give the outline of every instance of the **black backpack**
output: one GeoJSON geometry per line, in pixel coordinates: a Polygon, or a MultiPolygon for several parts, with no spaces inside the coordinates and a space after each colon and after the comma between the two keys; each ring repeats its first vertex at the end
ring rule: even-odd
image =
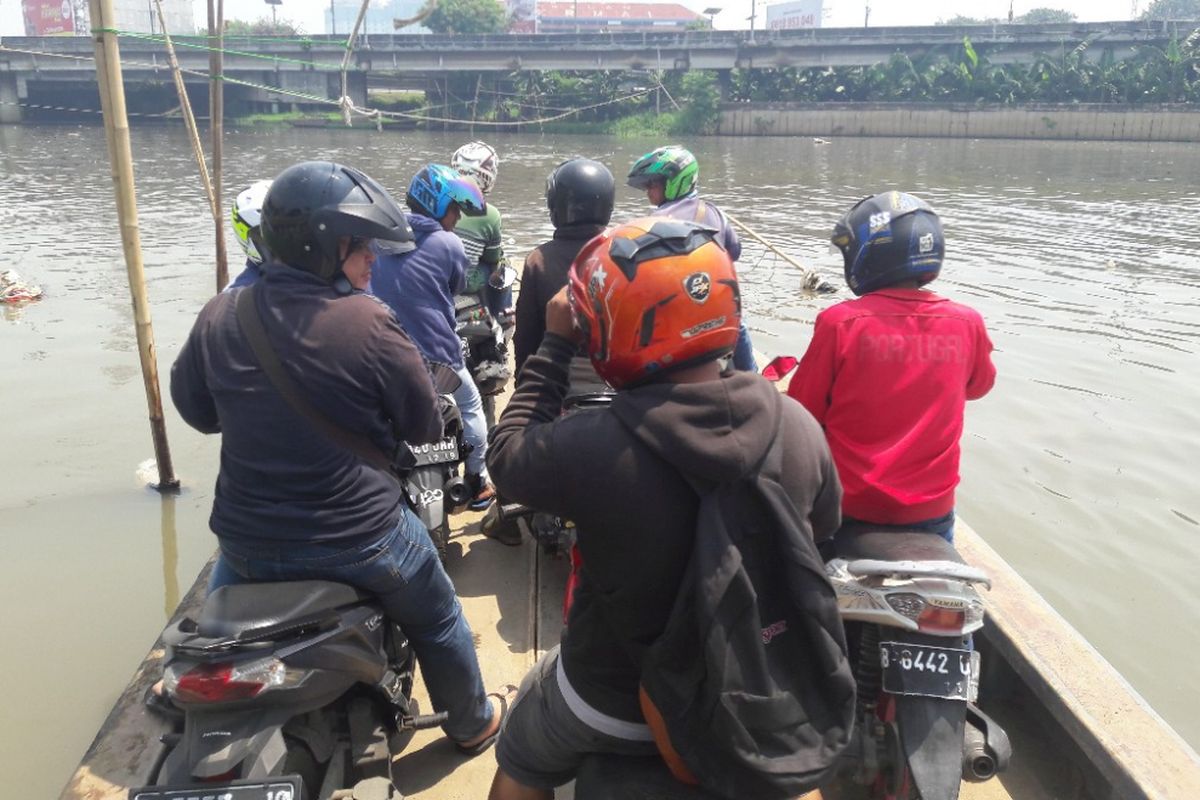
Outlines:
{"type": "Polygon", "coordinates": [[[664,729],[670,745],[658,741],[670,765],[676,754],[704,789],[732,800],[793,798],[822,784],[851,735],[855,704],[855,689],[835,597],[814,542],[799,522],[801,515],[779,482],[782,451],[778,430],[783,415],[779,409],[774,440],[756,471],[736,483],[704,486],[689,477],[701,498],[694,549],[664,633],[647,651],[641,674],[644,708],[658,739],[664,729]]]}

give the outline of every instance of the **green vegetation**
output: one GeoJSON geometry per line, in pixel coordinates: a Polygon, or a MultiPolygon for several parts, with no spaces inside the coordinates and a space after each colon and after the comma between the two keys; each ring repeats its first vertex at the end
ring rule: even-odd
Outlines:
{"type": "Polygon", "coordinates": [[[302,36],[306,33],[301,26],[291,20],[283,19],[273,22],[272,19],[264,16],[252,22],[248,22],[240,20],[225,20],[224,35],[237,36],[302,36]]]}
{"type": "Polygon", "coordinates": [[[1147,20],[1200,20],[1200,0],[1153,0],[1141,18],[1147,20]]]}
{"type": "Polygon", "coordinates": [[[434,7],[424,20],[424,25],[435,33],[482,34],[503,32],[508,25],[503,6],[493,0],[434,0],[434,7]]]}
{"type": "Polygon", "coordinates": [[[1091,40],[1065,46],[1057,53],[1041,55],[1028,65],[993,65],[966,40],[954,55],[913,59],[897,53],[886,63],[859,67],[737,71],[735,75],[731,100],[820,102],[845,101],[962,102],[1009,105],[1027,103],[1172,103],[1200,101],[1200,27],[1182,41],[1173,38],[1165,48],[1142,46],[1133,58],[1117,61],[1109,48],[1089,59],[1091,40]]]}
{"type": "Polygon", "coordinates": [[[1009,20],[1002,19],[997,17],[977,18],[961,15],[957,15],[947,20],[939,22],[939,24],[954,25],[968,25],[1001,24],[1008,22],[1015,24],[1049,24],[1074,22],[1076,17],[1075,13],[1064,10],[1043,7],[1033,9],[1024,14],[1018,15],[1009,20]]]}

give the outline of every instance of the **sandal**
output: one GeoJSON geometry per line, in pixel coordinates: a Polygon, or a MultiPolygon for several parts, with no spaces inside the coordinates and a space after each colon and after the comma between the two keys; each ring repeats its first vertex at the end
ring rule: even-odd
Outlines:
{"type": "Polygon", "coordinates": [[[488,692],[487,697],[497,699],[499,707],[497,712],[496,731],[479,741],[470,745],[455,742],[454,746],[459,753],[467,757],[475,757],[485,752],[495,744],[499,736],[509,709],[509,696],[516,693],[518,687],[508,684],[503,687],[503,692],[488,692]]]}

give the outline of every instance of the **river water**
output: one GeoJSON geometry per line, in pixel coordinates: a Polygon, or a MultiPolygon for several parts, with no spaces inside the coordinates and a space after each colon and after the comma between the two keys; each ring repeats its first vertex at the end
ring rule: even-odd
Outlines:
{"type": "MultiPolygon", "coordinates": [[[[705,195],[840,285],[840,259],[826,244],[833,222],[856,198],[888,188],[905,188],[930,200],[946,223],[948,259],[938,289],[981,310],[995,340],[999,380],[990,396],[969,406],[959,506],[961,515],[1092,642],[1193,746],[1200,745],[1200,696],[1193,666],[1200,661],[1200,505],[1193,472],[1200,447],[1200,245],[1199,150],[1190,145],[890,139],[710,139],[689,142],[701,161],[705,195]]],[[[187,429],[167,402],[167,424],[182,496],[164,499],[146,488],[141,463],[153,456],[102,128],[9,126],[0,131],[0,270],[13,269],[45,288],[45,299],[24,308],[0,308],[0,425],[0,528],[6,553],[0,564],[0,685],[4,707],[0,729],[0,774],[30,797],[53,797],[66,781],[121,689],[215,545],[207,526],[219,441],[187,429]]],[[[186,138],[180,129],[145,128],[133,130],[142,240],[164,394],[169,367],[214,284],[211,223],[186,138]]],[[[337,159],[360,167],[398,193],[424,161],[445,161],[463,136],[359,131],[230,130],[226,148],[226,207],[237,189],[301,159],[337,159]]],[[[503,157],[496,201],[516,260],[551,233],[543,200],[544,176],[563,158],[584,153],[622,171],[656,141],[530,135],[492,138],[503,157]]],[[[771,355],[804,351],[816,312],[839,298],[806,299],[797,292],[798,271],[748,240],[740,269],[755,346],[771,355]]],[[[616,219],[645,211],[644,197],[620,189],[616,219]]]]}

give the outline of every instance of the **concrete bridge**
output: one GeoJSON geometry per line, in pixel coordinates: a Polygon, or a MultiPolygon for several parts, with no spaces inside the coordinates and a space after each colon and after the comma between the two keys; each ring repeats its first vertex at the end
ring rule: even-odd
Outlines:
{"type": "MultiPolygon", "coordinates": [[[[405,79],[409,85],[424,86],[428,78],[455,71],[501,72],[555,70],[610,70],[619,71],[764,69],[867,65],[884,61],[898,51],[915,58],[931,53],[954,53],[968,36],[977,53],[995,63],[1020,63],[1090,41],[1085,57],[1096,58],[1109,49],[1120,60],[1144,45],[1165,46],[1175,31],[1173,22],[1113,22],[1035,26],[1011,25],[820,29],[758,32],[722,31],[466,36],[428,35],[369,36],[361,38],[351,61],[349,94],[364,103],[368,78],[405,79]]],[[[224,72],[232,78],[289,92],[334,99],[340,95],[340,67],[345,40],[330,35],[266,41],[227,37],[224,72]]],[[[20,104],[56,97],[59,91],[94,81],[91,38],[86,37],[0,38],[0,121],[19,119],[20,104]]],[[[164,46],[140,34],[121,37],[124,78],[130,87],[170,83],[170,74],[164,46]]],[[[176,48],[189,83],[203,83],[208,69],[208,54],[200,37],[176,38],[176,48]]],[[[282,93],[253,88],[242,99],[257,102],[278,100],[282,93]]],[[[1193,27],[1180,23],[1179,38],[1187,37],[1193,27]]]]}

